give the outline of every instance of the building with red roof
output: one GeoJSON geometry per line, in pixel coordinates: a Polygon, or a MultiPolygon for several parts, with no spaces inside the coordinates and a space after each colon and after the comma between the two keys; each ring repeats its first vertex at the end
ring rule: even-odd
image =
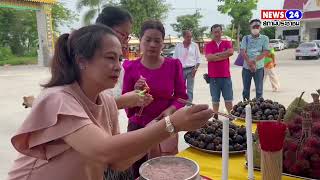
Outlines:
{"type": "Polygon", "coordinates": [[[276,31],[276,38],[280,37],[283,39],[290,41],[303,41],[320,40],[320,0],[284,0],[283,10],[284,9],[297,9],[302,10],[303,14],[301,21],[300,27],[278,27],[276,31]]]}

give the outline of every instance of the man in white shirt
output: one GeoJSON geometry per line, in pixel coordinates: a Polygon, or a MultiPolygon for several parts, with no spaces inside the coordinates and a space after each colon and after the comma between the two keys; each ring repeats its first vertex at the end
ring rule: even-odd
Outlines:
{"type": "Polygon", "coordinates": [[[175,52],[173,56],[175,58],[179,59],[181,62],[183,67],[183,71],[184,79],[186,80],[187,88],[187,92],[189,100],[191,103],[193,100],[194,78],[198,68],[200,64],[200,53],[198,45],[196,43],[192,42],[192,32],[188,30],[184,30],[186,31],[183,31],[183,36],[184,40],[182,43],[178,43],[175,48],[175,52]]]}

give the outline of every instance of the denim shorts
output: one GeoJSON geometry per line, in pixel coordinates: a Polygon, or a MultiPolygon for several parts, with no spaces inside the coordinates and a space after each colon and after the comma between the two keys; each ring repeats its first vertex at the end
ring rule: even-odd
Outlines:
{"type": "Polygon", "coordinates": [[[214,103],[218,103],[220,102],[220,98],[221,92],[225,102],[232,102],[233,100],[233,95],[232,82],[231,78],[210,78],[210,91],[212,98],[212,102],[214,103]]]}

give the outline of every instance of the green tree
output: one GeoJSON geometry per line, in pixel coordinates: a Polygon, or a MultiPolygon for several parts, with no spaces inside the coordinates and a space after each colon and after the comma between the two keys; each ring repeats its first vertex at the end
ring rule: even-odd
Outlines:
{"type": "Polygon", "coordinates": [[[248,34],[249,34],[249,22],[252,17],[252,10],[255,10],[257,7],[257,1],[259,0],[224,0],[223,2],[224,4],[218,6],[218,11],[224,14],[228,14],[232,19],[232,23],[235,27],[237,31],[237,43],[238,45],[240,40],[240,36],[242,36],[248,34]]]}
{"type": "Polygon", "coordinates": [[[120,0],[120,6],[123,8],[128,10],[132,15],[134,19],[132,33],[137,37],[139,37],[139,34],[141,26],[144,21],[148,19],[154,19],[163,20],[166,18],[170,5],[166,3],[165,4],[165,0],[120,0]]]}
{"type": "Polygon", "coordinates": [[[52,21],[53,29],[55,33],[59,33],[58,27],[66,25],[64,26],[70,27],[70,25],[79,20],[78,15],[78,14],[69,9],[63,6],[65,5],[61,3],[57,3],[52,6],[52,21]]]}
{"type": "Polygon", "coordinates": [[[193,37],[196,40],[202,40],[200,39],[204,36],[204,32],[209,28],[205,26],[204,27],[200,27],[200,19],[203,17],[197,10],[196,13],[191,15],[186,15],[178,16],[177,19],[177,23],[171,24],[173,30],[179,33],[179,36],[182,36],[182,31],[184,30],[188,30],[192,31],[193,37]]]}
{"type": "Polygon", "coordinates": [[[90,9],[85,12],[83,22],[86,26],[87,25],[91,24],[94,17],[101,12],[103,6],[113,4],[113,5],[117,5],[118,4],[111,0],[78,0],[77,3],[77,8],[79,11],[83,9],[84,7],[88,7],[90,9]]]}
{"type": "Polygon", "coordinates": [[[0,8],[0,41],[2,42],[1,47],[10,47],[12,53],[16,55],[21,56],[26,54],[32,50],[32,47],[35,47],[37,43],[36,39],[38,38],[35,13],[32,11],[20,11],[12,9],[8,9],[0,8]]]}
{"type": "Polygon", "coordinates": [[[223,35],[226,36],[227,36],[233,39],[234,38],[236,37],[236,32],[234,28],[234,25],[231,24],[226,26],[225,27],[223,30],[223,35]]]}
{"type": "Polygon", "coordinates": [[[261,34],[263,34],[269,37],[269,39],[275,39],[275,29],[276,31],[275,27],[266,27],[262,29],[261,34]]]}
{"type": "MultiPolygon", "coordinates": [[[[36,15],[35,11],[27,10],[18,10],[6,8],[0,8],[0,47],[9,47],[14,55],[21,56],[31,54],[35,54],[38,47],[38,37],[37,28],[36,15]]],[[[62,4],[58,3],[59,4],[54,5],[52,9],[53,27],[54,31],[58,33],[58,26],[66,24],[70,24],[77,19],[75,14],[70,10],[65,8],[62,4]]]]}
{"type": "Polygon", "coordinates": [[[91,24],[93,19],[97,14],[101,12],[102,8],[107,5],[119,6],[129,11],[132,15],[134,19],[132,32],[137,38],[139,35],[141,25],[145,20],[150,19],[154,19],[163,20],[165,19],[170,6],[166,2],[165,4],[165,0],[120,0],[116,1],[108,0],[78,0],[77,5],[78,11],[87,6],[89,9],[85,14],[83,20],[84,24],[91,24]]]}

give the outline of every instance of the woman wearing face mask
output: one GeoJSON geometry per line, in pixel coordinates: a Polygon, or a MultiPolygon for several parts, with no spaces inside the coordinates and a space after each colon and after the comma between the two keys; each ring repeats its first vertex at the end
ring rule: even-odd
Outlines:
{"type": "MultiPolygon", "coordinates": [[[[124,63],[125,71],[123,89],[123,93],[131,91],[135,89],[142,89],[147,85],[150,89],[150,93],[154,99],[152,103],[142,108],[132,108],[126,109],[127,115],[129,119],[128,131],[133,131],[144,127],[153,120],[169,116],[184,105],[176,99],[181,98],[187,100],[188,98],[186,91],[185,82],[183,78],[183,72],[181,63],[178,59],[165,58],[160,55],[165,35],[165,31],[162,22],[155,20],[150,20],[143,23],[140,33],[140,46],[143,54],[142,57],[134,61],[125,61],[124,63]]],[[[178,141],[177,136],[175,136],[165,144],[160,144],[160,151],[153,155],[157,156],[162,155],[172,155],[178,152],[177,146],[178,141]]],[[[134,174],[137,178],[139,166],[148,159],[145,157],[133,165],[134,174]]]]}
{"type": "Polygon", "coordinates": [[[148,149],[179,131],[194,130],[201,127],[214,113],[205,105],[196,105],[192,107],[180,109],[165,119],[145,128],[129,133],[119,134],[118,112],[114,99],[101,91],[114,87],[118,80],[120,69],[121,44],[113,31],[105,25],[91,25],[79,29],[70,34],[64,34],[60,36],[55,46],[55,51],[51,66],[52,77],[47,84],[43,85],[44,89],[34,103],[30,113],[16,134],[12,137],[11,141],[15,149],[20,153],[9,173],[9,180],[102,180],[103,172],[107,167],[116,170],[125,170],[134,162],[145,154],[148,149]]]}
{"type": "Polygon", "coordinates": [[[256,98],[263,97],[263,90],[264,68],[264,58],[269,52],[269,37],[260,34],[261,26],[261,22],[258,18],[250,21],[251,35],[246,35],[248,36],[243,37],[241,44],[241,53],[245,60],[243,66],[242,74],[243,84],[243,100],[250,100],[250,94],[251,82],[253,78],[256,89],[256,98]]]}

